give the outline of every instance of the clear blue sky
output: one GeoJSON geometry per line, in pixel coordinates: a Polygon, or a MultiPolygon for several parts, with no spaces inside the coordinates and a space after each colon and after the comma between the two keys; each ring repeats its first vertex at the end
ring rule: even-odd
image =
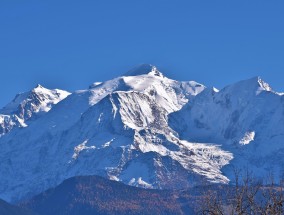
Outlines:
{"type": "Polygon", "coordinates": [[[136,65],[142,63],[150,63],[156,65],[161,71],[178,80],[195,80],[209,86],[215,86],[219,88],[236,81],[254,76],[260,76],[274,87],[277,91],[284,91],[284,0],[207,0],[109,0],[90,0],[74,1],[50,0],[46,1],[14,0],[1,0],[0,5],[0,72],[1,76],[0,95],[0,107],[12,99],[17,92],[28,90],[38,83],[50,88],[63,88],[71,91],[87,88],[92,82],[110,79],[124,73],[136,65]]]}

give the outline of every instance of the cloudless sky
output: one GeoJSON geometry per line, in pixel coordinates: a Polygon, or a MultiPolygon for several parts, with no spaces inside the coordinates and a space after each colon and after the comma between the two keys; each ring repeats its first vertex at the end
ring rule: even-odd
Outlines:
{"type": "Polygon", "coordinates": [[[14,97],[16,93],[29,90],[39,83],[48,88],[60,88],[72,91],[79,89],[85,89],[93,82],[106,80],[119,76],[138,64],[145,63],[150,63],[157,66],[168,77],[179,80],[194,80],[209,86],[215,86],[221,88],[228,84],[255,76],[260,76],[272,86],[276,91],[284,91],[284,0],[278,0],[175,0],[83,0],[79,1],[65,0],[32,1],[28,0],[0,0],[0,106],[4,105],[14,97]]]}

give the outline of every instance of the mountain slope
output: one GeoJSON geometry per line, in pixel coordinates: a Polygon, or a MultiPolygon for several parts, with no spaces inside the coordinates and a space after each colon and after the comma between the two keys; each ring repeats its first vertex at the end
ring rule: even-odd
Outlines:
{"type": "Polygon", "coordinates": [[[59,102],[67,97],[70,93],[66,91],[56,89],[52,90],[47,89],[41,86],[42,85],[37,85],[37,87],[28,92],[17,94],[13,101],[8,104],[0,110],[0,136],[4,135],[10,131],[15,127],[26,127],[29,120],[39,116],[47,112],[55,105],[59,102]]]}
{"type": "Polygon", "coordinates": [[[284,98],[282,94],[273,91],[271,87],[258,77],[242,81],[226,87],[219,91],[212,89],[207,89],[201,93],[188,103],[181,111],[174,113],[170,116],[170,125],[179,133],[181,137],[190,141],[215,142],[222,144],[222,148],[231,151],[235,156],[231,163],[235,167],[242,168],[246,167],[260,176],[267,175],[267,171],[272,171],[277,175],[282,171],[281,163],[283,155],[284,119],[284,98]]]}
{"type": "Polygon", "coordinates": [[[21,208],[17,206],[12,205],[0,199],[0,214],[3,215],[34,215],[36,214],[30,211],[31,210],[21,208]]]}
{"type": "Polygon", "coordinates": [[[21,203],[21,207],[31,209],[41,215],[84,214],[82,215],[95,214],[193,214],[193,210],[190,206],[192,200],[186,195],[179,195],[179,192],[141,189],[124,185],[124,184],[107,180],[103,178],[95,176],[85,176],[83,177],[76,177],[66,180],[61,184],[55,188],[53,188],[25,202],[21,203]]]}

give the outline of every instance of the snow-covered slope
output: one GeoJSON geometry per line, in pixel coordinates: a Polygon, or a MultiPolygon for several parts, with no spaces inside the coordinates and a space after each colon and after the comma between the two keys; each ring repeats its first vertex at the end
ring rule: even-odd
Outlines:
{"type": "MultiPolygon", "coordinates": [[[[280,93],[274,92],[270,86],[258,77],[253,78],[230,85],[219,91],[208,88],[197,96],[180,111],[172,114],[170,117],[170,124],[180,135],[180,137],[190,141],[215,142],[223,145],[221,147],[232,152],[235,158],[231,163],[235,168],[247,168],[254,172],[254,174],[261,176],[267,175],[269,171],[273,171],[275,175],[279,175],[282,171],[283,154],[284,148],[283,144],[284,132],[284,96],[280,93]]],[[[225,173],[230,176],[232,169],[225,173]]]]}
{"type": "MultiPolygon", "coordinates": [[[[33,117],[25,129],[16,129],[0,138],[0,198],[11,201],[22,199],[41,192],[48,188],[56,186],[64,180],[73,176],[84,175],[98,175],[134,186],[163,189],[167,188],[185,188],[198,184],[205,179],[211,182],[229,183],[230,176],[230,164],[241,166],[251,161],[260,174],[266,171],[270,165],[280,166],[272,156],[277,155],[278,162],[283,160],[281,156],[282,149],[281,140],[284,133],[283,119],[284,111],[284,100],[282,94],[274,92],[269,86],[259,78],[254,78],[231,85],[219,91],[214,88],[206,88],[202,85],[193,81],[187,82],[180,82],[165,77],[155,66],[145,64],[137,67],[122,76],[106,82],[95,82],[86,90],[76,91],[54,106],[51,110],[39,117],[33,117]]],[[[41,110],[46,108],[37,108],[41,110]]]]}
{"type": "Polygon", "coordinates": [[[8,104],[0,110],[0,136],[4,135],[15,127],[26,127],[29,120],[35,117],[38,117],[43,114],[47,112],[56,104],[67,97],[70,93],[66,91],[56,89],[52,90],[45,88],[38,84],[35,88],[28,92],[17,94],[13,101],[8,104]]]}

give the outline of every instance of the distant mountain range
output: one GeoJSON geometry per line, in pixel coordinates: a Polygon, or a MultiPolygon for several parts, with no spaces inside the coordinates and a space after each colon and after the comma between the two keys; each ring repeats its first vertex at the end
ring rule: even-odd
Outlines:
{"type": "MultiPolygon", "coordinates": [[[[9,104],[0,110],[0,198],[10,202],[16,202],[29,199],[46,190],[57,186],[65,180],[75,176],[96,175],[136,187],[162,189],[187,189],[199,184],[204,180],[214,183],[229,183],[233,176],[234,168],[248,168],[261,178],[271,171],[278,173],[282,172],[284,148],[282,142],[284,135],[284,97],[282,93],[274,92],[270,86],[258,77],[238,82],[219,90],[213,87],[208,87],[193,81],[183,82],[169,79],[154,66],[143,64],[131,70],[120,77],[102,83],[97,81],[86,89],[71,93],[61,90],[49,90],[39,85],[29,92],[20,94],[9,104]]],[[[51,195],[49,190],[47,195],[51,195]]]]}

